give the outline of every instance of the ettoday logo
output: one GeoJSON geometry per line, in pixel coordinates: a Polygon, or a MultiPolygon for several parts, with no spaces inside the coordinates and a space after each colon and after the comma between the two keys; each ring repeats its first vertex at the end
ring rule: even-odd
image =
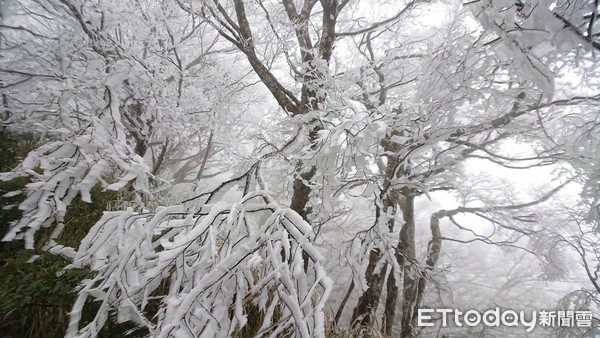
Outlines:
{"type": "Polygon", "coordinates": [[[502,310],[498,307],[481,313],[476,310],[471,310],[464,312],[457,309],[418,309],[417,325],[423,327],[428,327],[435,326],[435,321],[440,319],[434,317],[434,313],[441,314],[441,326],[446,327],[450,323],[459,327],[466,326],[472,327],[482,325],[493,327],[505,326],[509,327],[522,326],[526,327],[526,332],[531,332],[538,324],[542,326],[559,326],[568,327],[572,326],[585,327],[590,327],[592,318],[591,311],[539,311],[532,311],[530,315],[526,315],[524,311],[502,310]]]}

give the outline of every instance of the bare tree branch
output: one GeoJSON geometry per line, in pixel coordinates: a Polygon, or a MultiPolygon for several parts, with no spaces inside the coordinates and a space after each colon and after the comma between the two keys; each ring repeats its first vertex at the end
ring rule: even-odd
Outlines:
{"type": "Polygon", "coordinates": [[[351,36],[358,35],[370,32],[395,21],[399,19],[403,15],[416,6],[416,5],[425,0],[414,0],[410,2],[394,16],[379,22],[373,23],[369,27],[355,31],[349,32],[341,32],[336,34],[336,36],[341,37],[351,36]]]}

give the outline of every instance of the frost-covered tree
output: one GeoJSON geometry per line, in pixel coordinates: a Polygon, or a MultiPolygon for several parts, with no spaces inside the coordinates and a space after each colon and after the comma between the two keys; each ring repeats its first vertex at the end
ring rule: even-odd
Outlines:
{"type": "Polygon", "coordinates": [[[535,213],[574,177],[573,171],[558,172],[548,185],[534,192],[511,188],[490,176],[477,180],[469,167],[475,163],[520,170],[560,164],[569,159],[564,130],[554,126],[564,105],[576,110],[596,100],[594,95],[575,96],[557,81],[563,71],[597,49],[595,13],[585,14],[588,3],[474,1],[463,5],[421,1],[400,2],[302,1],[187,1],[131,2],[21,1],[8,4],[2,27],[2,88],[5,125],[13,129],[41,130],[53,140],[29,154],[19,167],[1,177],[31,176],[21,208],[24,215],[4,239],[24,238],[31,247],[39,227],[56,227],[46,249],[74,261],[68,268],[90,267],[93,275],[81,285],[68,330],[69,336],[95,336],[114,312],[118,322],[131,321],[153,336],[325,336],[327,327],[350,328],[363,335],[373,330],[392,336],[411,337],[417,335],[416,312],[428,298],[427,290],[443,282],[452,271],[439,266],[443,242],[464,243],[478,242],[536,253],[544,265],[548,260],[535,246],[542,230],[535,213]],[[56,244],[67,207],[76,195],[90,202],[89,189],[98,184],[107,189],[127,191],[137,201],[135,206],[105,213],[76,249],[56,244]],[[82,326],[80,313],[90,297],[101,302],[95,320],[82,326]],[[445,207],[423,210],[417,206],[442,194],[454,202],[445,207]],[[179,183],[190,184],[185,194],[174,188],[167,197],[164,192],[179,183]],[[331,292],[337,296],[326,306],[331,292]]]}
{"type": "MultiPolygon", "coordinates": [[[[32,182],[26,186],[26,200],[19,206],[24,215],[4,239],[25,238],[27,247],[33,246],[35,234],[40,227],[56,227],[45,247],[51,252],[76,259],[84,252],[93,256],[73,266],[90,265],[97,275],[94,279],[86,281],[72,315],[73,323],[68,334],[80,333],[95,336],[105,322],[109,310],[115,310],[113,299],[106,299],[93,322],[80,330],[77,319],[86,298],[100,296],[96,291],[111,288],[108,297],[127,298],[131,290],[120,282],[111,284],[122,277],[109,267],[121,259],[119,247],[68,248],[55,243],[64,226],[62,222],[67,206],[77,194],[90,203],[90,189],[98,183],[106,189],[124,189],[137,195],[134,219],[145,212],[153,184],[166,185],[191,180],[205,190],[203,178],[226,166],[228,153],[219,157],[220,166],[207,162],[217,151],[231,152],[232,147],[223,143],[229,138],[240,137],[240,143],[231,145],[239,151],[242,138],[252,132],[230,120],[251,122],[251,114],[242,115],[259,97],[237,100],[231,97],[244,89],[245,95],[253,95],[246,75],[224,65],[216,70],[211,54],[217,54],[223,61],[236,59],[222,45],[214,31],[207,30],[208,24],[171,3],[147,5],[140,3],[76,3],[69,1],[50,3],[24,1],[9,5],[10,14],[3,29],[4,49],[11,52],[5,61],[8,84],[4,87],[5,123],[9,128],[48,132],[52,141],[31,153],[16,170],[2,177],[32,176],[32,182]],[[47,47],[48,58],[23,58],[47,47]],[[37,86],[30,94],[19,91],[27,84],[37,86]],[[42,40],[30,42],[22,32],[31,34],[42,40]],[[27,103],[36,108],[44,105],[47,110],[31,112],[27,103]],[[44,69],[53,70],[52,76],[37,74],[44,69]],[[51,49],[52,40],[66,39],[51,49]],[[228,115],[239,108],[237,116],[228,115]],[[23,26],[23,18],[32,21],[23,26]],[[113,252],[104,258],[102,252],[113,252]],[[105,262],[98,266],[96,258],[105,262]]],[[[249,227],[245,230],[231,222],[232,229],[238,233],[229,246],[227,231],[219,239],[227,265],[211,264],[203,274],[216,277],[211,270],[241,270],[219,284],[207,280],[211,288],[195,291],[209,299],[206,305],[192,303],[188,314],[176,315],[181,321],[190,321],[202,307],[216,320],[194,324],[193,332],[232,333],[247,323],[243,309],[248,306],[247,296],[256,296],[256,311],[267,311],[261,330],[270,333],[297,331],[303,336],[324,331],[323,303],[331,287],[320,266],[318,253],[304,242],[310,236],[304,223],[259,192],[256,198],[265,205],[255,210],[243,211],[239,221],[249,227]],[[215,302],[220,303],[229,286],[237,290],[237,319],[227,326],[224,318],[229,318],[228,305],[211,310],[215,302]],[[314,260],[315,273],[307,277],[304,288],[298,289],[299,278],[307,273],[304,261],[314,260]],[[250,225],[246,214],[260,214],[261,226],[250,225]],[[252,260],[250,265],[242,267],[237,259],[252,260]],[[281,258],[269,257],[271,252],[281,252],[281,258]],[[274,213],[270,218],[258,209],[274,213]],[[232,255],[233,247],[241,253],[232,255]]],[[[179,294],[199,282],[189,276],[177,281],[160,268],[157,275],[148,277],[145,293],[162,301],[166,307],[168,290],[158,289],[162,278],[174,283],[170,291],[179,294]]],[[[150,332],[167,335],[174,328],[148,324],[156,313],[139,317],[122,311],[119,320],[132,320],[147,327],[150,332]]],[[[149,237],[151,251],[168,253],[165,240],[172,240],[177,233],[169,229],[166,236],[149,237]]],[[[131,298],[118,306],[132,306],[133,313],[142,314],[147,303],[146,297],[141,305],[131,298]]],[[[182,212],[166,212],[147,219],[161,223],[180,216],[182,212]]],[[[108,239],[111,243],[133,244],[127,224],[126,236],[108,239]]],[[[253,165],[244,175],[250,183],[258,169],[253,165]]],[[[121,211],[114,224],[121,228],[127,215],[121,211]]],[[[201,263],[208,251],[192,248],[201,263]]],[[[98,233],[117,236],[107,228],[99,223],[98,233]]],[[[200,211],[198,219],[180,229],[199,229],[193,225],[204,217],[200,211]]],[[[174,256],[187,257],[191,252],[178,248],[174,256]]],[[[206,226],[216,227],[221,223],[211,216],[206,226]]],[[[163,267],[171,271],[172,258],[165,258],[163,267]]],[[[201,209],[209,208],[214,199],[209,199],[201,209]]],[[[185,274],[186,266],[177,265],[185,274]]],[[[188,241],[198,241],[197,234],[188,241]]]]}
{"type": "Polygon", "coordinates": [[[207,24],[187,15],[173,4],[144,5],[139,2],[125,5],[87,3],[82,7],[70,2],[48,3],[23,1],[9,4],[2,32],[2,47],[6,55],[3,59],[3,75],[4,125],[12,129],[35,131],[54,141],[31,153],[19,168],[6,178],[31,175],[38,178],[32,184],[28,202],[20,207],[26,212],[22,221],[7,238],[26,233],[28,246],[32,245],[32,236],[40,226],[49,226],[54,222],[60,224],[66,207],[77,193],[89,201],[89,189],[99,183],[105,188],[115,190],[126,188],[137,195],[137,205],[147,202],[149,192],[164,192],[175,184],[216,174],[217,166],[210,171],[212,157],[220,151],[219,162],[226,163],[230,149],[224,146],[226,140],[240,134],[240,128],[228,126],[248,107],[249,99],[232,100],[231,95],[248,85],[247,76],[233,68],[216,70],[214,53],[227,60],[227,51],[219,45],[218,35],[206,33],[207,24]],[[41,207],[36,201],[43,200],[48,207],[41,207]],[[43,169],[40,174],[31,171],[38,168],[43,169]]]}

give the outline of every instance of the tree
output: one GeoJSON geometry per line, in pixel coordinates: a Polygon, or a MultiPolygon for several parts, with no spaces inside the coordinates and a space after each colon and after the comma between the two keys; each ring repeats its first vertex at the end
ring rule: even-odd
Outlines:
{"type": "MultiPolygon", "coordinates": [[[[239,101],[226,99],[232,93],[220,89],[230,82],[245,86],[244,75],[233,69],[217,75],[212,68],[211,53],[219,52],[215,35],[194,35],[206,29],[196,18],[173,18],[179,8],[165,5],[144,7],[138,2],[119,9],[108,4],[78,8],[68,1],[44,5],[34,1],[13,4],[14,18],[42,18],[32,22],[32,29],[9,25],[3,28],[5,49],[11,52],[5,62],[6,86],[4,93],[6,125],[17,130],[25,128],[49,135],[55,141],[32,154],[17,171],[7,176],[28,175],[27,171],[39,167],[41,158],[45,176],[52,181],[32,199],[46,200],[50,207],[39,210],[35,202],[8,239],[27,229],[28,246],[32,244],[32,236],[40,225],[47,226],[60,220],[72,198],[79,193],[87,200],[89,189],[97,183],[108,189],[117,190],[127,185],[129,190],[139,192],[162,191],[193,176],[199,179],[208,173],[199,167],[220,151],[224,151],[221,141],[240,131],[216,129],[215,116],[236,118],[223,113],[238,108],[239,101]],[[128,15],[139,15],[144,27],[126,26],[128,15]],[[24,44],[20,33],[35,34],[32,43],[24,44]],[[204,73],[201,84],[192,82],[198,71],[204,73]],[[69,163],[71,174],[61,174],[64,163],[69,163]],[[23,91],[24,85],[40,89],[29,94],[23,91]],[[64,191],[53,191],[56,184],[69,188],[64,191]],[[53,75],[44,74],[44,69],[52,69],[53,75]],[[48,57],[42,58],[30,57],[42,53],[48,57]],[[136,186],[132,185],[132,177],[137,177],[136,186]],[[90,88],[81,96],[81,88],[90,88]],[[167,35],[169,43],[158,33],[167,35]],[[96,149],[104,153],[98,158],[96,149]],[[113,182],[105,182],[107,174],[113,182]],[[190,46],[202,48],[190,51],[190,46]]],[[[143,203],[141,195],[136,197],[139,206],[143,203]]],[[[222,155],[218,161],[226,162],[222,155]]]]}
{"type": "Polygon", "coordinates": [[[29,26],[3,25],[5,50],[12,51],[6,63],[22,68],[2,68],[10,83],[2,89],[8,125],[17,129],[16,111],[26,106],[17,86],[36,81],[34,106],[50,107],[22,123],[25,129],[53,113],[60,117],[57,125],[45,126],[58,139],[34,151],[6,180],[21,174],[34,177],[21,208],[25,213],[4,240],[24,237],[30,247],[39,228],[57,225],[47,250],[73,259],[69,268],[90,267],[95,275],[82,284],[67,334],[94,336],[114,311],[118,321],[133,321],[153,335],[275,335],[325,336],[327,295],[336,289],[329,280],[320,251],[349,252],[352,258],[337,264],[352,271],[351,283],[331,317],[340,327],[349,299],[353,305],[349,326],[360,333],[375,329],[387,335],[416,336],[416,315],[426,296],[427,287],[444,277],[438,265],[444,241],[473,242],[527,249],[538,230],[535,218],[527,217],[572,180],[558,177],[538,195],[483,186],[474,194],[468,165],[479,159],[497,167],[526,169],[563,163],[565,148],[547,142],[552,114],[539,113],[565,102],[577,109],[595,98],[573,97],[551,101],[557,87],[552,67],[572,56],[572,48],[595,48],[595,10],[589,18],[568,4],[544,2],[513,3],[477,1],[460,6],[416,1],[378,4],[392,15],[371,14],[362,3],[308,0],[277,3],[233,1],[166,1],[155,4],[105,2],[78,4],[70,0],[47,3],[19,2],[16,12],[30,18],[29,26]],[[105,214],[76,249],[56,244],[66,207],[78,193],[89,202],[89,190],[98,183],[106,189],[125,190],[135,196],[136,207],[105,214]],[[284,130],[229,128],[226,123],[257,109],[250,98],[253,81],[262,84],[277,107],[284,130]],[[222,162],[240,139],[248,139],[256,131],[262,142],[247,151],[246,163],[223,175],[217,174],[227,166],[208,163],[211,156],[222,162]],[[450,191],[459,204],[423,213],[416,206],[419,200],[450,191]],[[151,199],[142,195],[184,182],[194,182],[194,195],[151,199]],[[472,215],[509,235],[483,236],[461,223],[463,215],[472,215]],[[80,329],[80,314],[89,297],[102,300],[96,319],[80,329]],[[27,63],[21,57],[48,47],[54,38],[62,42],[46,59],[34,57],[27,63]],[[444,236],[446,224],[452,224],[471,237],[460,239],[444,236]],[[421,218],[427,218],[428,240],[417,238],[421,218]],[[225,63],[244,56],[248,68],[232,69],[225,63]],[[528,145],[524,154],[513,155],[510,145],[528,145]],[[328,236],[344,236],[342,243],[327,243],[328,236]],[[446,18],[435,17],[436,5],[444,9],[446,18]],[[288,182],[274,172],[287,172],[293,178],[288,182]],[[580,39],[579,44],[564,44],[573,35],[580,39]],[[24,35],[38,43],[21,45],[24,35]],[[234,119],[223,112],[242,110],[234,119]],[[140,22],[122,20],[126,15],[138,17],[140,22]],[[153,208],[175,198],[171,206],[153,208]],[[344,224],[353,217],[362,224],[344,224]],[[213,53],[226,61],[212,61],[213,53]],[[237,142],[224,144],[228,135],[237,142]],[[233,75],[220,77],[222,69],[233,75]]]}

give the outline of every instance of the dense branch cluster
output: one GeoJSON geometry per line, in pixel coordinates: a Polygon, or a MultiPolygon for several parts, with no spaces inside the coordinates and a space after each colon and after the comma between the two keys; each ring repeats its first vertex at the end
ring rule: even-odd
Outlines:
{"type": "Polygon", "coordinates": [[[72,257],[73,262],[67,269],[88,266],[96,273],[92,279],[84,281],[72,313],[68,335],[96,336],[109,316],[109,311],[116,311],[118,322],[131,320],[146,327],[153,336],[161,337],[190,335],[229,336],[249,325],[258,328],[256,335],[273,337],[292,333],[299,337],[323,337],[325,321],[323,309],[332,285],[321,264],[323,258],[311,242],[312,233],[309,225],[292,211],[277,204],[266,192],[258,190],[249,193],[233,204],[222,202],[203,205],[197,213],[190,213],[182,204],[161,208],[152,213],[137,213],[131,210],[107,213],[90,231],[72,257]],[[78,327],[81,310],[89,296],[102,302],[94,320],[83,328],[78,327]],[[151,315],[157,317],[158,325],[144,311],[159,299],[159,309],[151,315]],[[248,323],[248,313],[260,313],[261,321],[248,323]],[[304,258],[313,261],[311,271],[304,271],[304,258]]]}
{"type": "Polygon", "coordinates": [[[320,337],[346,330],[353,334],[410,337],[429,332],[417,325],[418,309],[431,306],[471,297],[464,287],[497,288],[497,294],[476,305],[510,304],[512,290],[529,290],[527,282],[538,283],[565,251],[583,263],[593,301],[563,300],[597,312],[599,248],[594,244],[598,201],[598,84],[595,69],[598,46],[598,1],[535,1],[475,0],[463,4],[431,1],[386,2],[379,3],[326,0],[285,0],[278,2],[232,0],[113,1],[21,0],[0,6],[0,88],[3,124],[8,129],[41,133],[46,143],[31,152],[15,170],[0,176],[2,180],[28,176],[21,217],[4,237],[4,241],[24,238],[27,248],[34,247],[41,228],[53,228],[43,249],[73,261],[66,269],[90,269],[90,277],[82,281],[70,317],[67,336],[97,337],[108,321],[131,322],[157,337],[203,336],[320,337]],[[105,212],[76,248],[61,244],[65,213],[76,196],[91,203],[90,189],[120,190],[132,207],[105,212]],[[502,276],[462,278],[459,272],[475,262],[454,263],[462,248],[479,251],[502,276]],[[510,186],[513,181],[544,169],[545,181],[533,190],[510,186]],[[93,321],[84,323],[82,315],[92,300],[99,304],[93,321]],[[540,274],[520,274],[524,259],[540,274]],[[560,202],[563,197],[578,195],[573,203],[560,202]],[[505,252],[520,253],[504,263],[505,252]],[[574,217],[550,217],[563,211],[574,217]],[[558,218],[568,226],[557,227],[558,218]]]}

